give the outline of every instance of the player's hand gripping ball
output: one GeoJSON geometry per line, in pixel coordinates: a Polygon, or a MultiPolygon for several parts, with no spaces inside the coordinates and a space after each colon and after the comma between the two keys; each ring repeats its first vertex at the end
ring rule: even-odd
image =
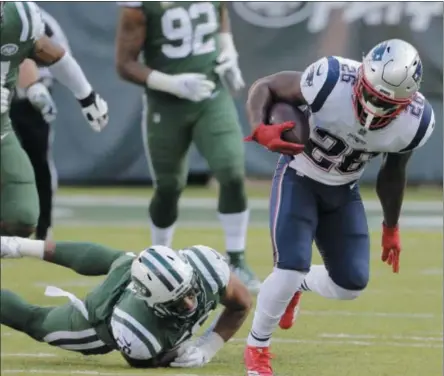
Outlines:
{"type": "Polygon", "coordinates": [[[271,151],[289,155],[295,155],[303,152],[305,144],[309,137],[309,126],[306,114],[297,108],[285,103],[277,103],[271,107],[267,122],[258,126],[255,130],[252,135],[245,138],[245,141],[255,141],[264,146],[271,151]]]}

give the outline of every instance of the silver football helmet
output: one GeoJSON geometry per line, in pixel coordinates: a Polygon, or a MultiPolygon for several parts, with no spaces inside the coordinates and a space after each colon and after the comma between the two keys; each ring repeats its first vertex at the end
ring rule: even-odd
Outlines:
{"type": "Polygon", "coordinates": [[[162,246],[153,246],[141,252],[133,262],[131,268],[131,276],[135,292],[137,297],[145,301],[149,307],[153,308],[154,312],[160,317],[171,316],[182,318],[188,318],[194,314],[198,305],[198,296],[201,292],[201,287],[199,283],[197,275],[192,266],[187,259],[168,247],[162,246]]]}
{"type": "Polygon", "coordinates": [[[363,59],[354,88],[354,105],[358,119],[365,128],[373,129],[385,126],[410,104],[415,93],[419,90],[423,72],[422,63],[417,51],[411,44],[399,39],[392,39],[380,43],[371,50],[363,59]]]}

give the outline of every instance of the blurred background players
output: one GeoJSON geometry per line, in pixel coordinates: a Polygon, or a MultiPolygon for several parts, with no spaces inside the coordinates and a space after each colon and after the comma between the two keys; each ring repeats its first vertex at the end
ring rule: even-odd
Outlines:
{"type": "MultiPolygon", "coordinates": [[[[50,236],[50,231],[52,220],[53,195],[57,188],[57,172],[53,161],[51,148],[54,136],[53,129],[50,123],[56,119],[56,107],[50,94],[53,83],[53,76],[47,67],[42,66],[37,68],[32,60],[26,59],[20,69],[19,83],[15,94],[11,102],[10,113],[13,128],[30,160],[34,171],[40,206],[40,212],[35,233],[35,238],[43,240],[50,236]],[[26,90],[19,86],[27,87],[22,84],[29,72],[35,70],[38,76],[37,81],[26,90]],[[46,91],[47,95],[38,94],[46,91]]],[[[45,29],[45,35],[55,43],[63,47],[67,52],[71,53],[68,41],[66,36],[57,20],[40,7],[45,29]]]]}
{"type": "Polygon", "coordinates": [[[245,259],[246,234],[249,215],[244,185],[245,173],[243,140],[237,112],[229,91],[236,92],[243,88],[244,84],[238,64],[238,56],[231,33],[227,8],[224,3],[200,2],[181,3],[169,2],[136,2],[119,2],[121,8],[117,34],[117,71],[123,79],[146,88],[146,96],[149,101],[149,110],[145,104],[143,135],[146,153],[154,183],[155,191],[149,207],[152,243],[170,246],[178,213],[178,201],[187,181],[188,172],[187,155],[192,141],[206,160],[219,185],[218,215],[225,234],[227,252],[232,269],[251,291],[257,291],[260,283],[248,266],[245,259]],[[143,57],[143,62],[138,61],[141,53],[143,57]]]}
{"type": "MultiPolygon", "coordinates": [[[[17,235],[28,238],[35,230],[39,215],[39,205],[33,169],[28,157],[21,146],[13,130],[9,112],[11,94],[16,88],[20,65],[28,58],[47,65],[57,79],[72,92],[80,104],[83,115],[94,130],[100,132],[108,123],[108,105],[100,96],[95,93],[76,60],[61,47],[50,40],[45,34],[45,29],[40,10],[34,2],[6,2],[0,1],[1,45],[0,49],[1,71],[0,79],[1,115],[1,211],[0,234],[5,235],[17,235]]],[[[38,97],[43,98],[46,104],[41,107],[47,115],[54,111],[46,89],[41,85],[31,85],[34,77],[30,77],[29,82],[23,85],[34,93],[28,95],[36,104],[38,97]]]]}

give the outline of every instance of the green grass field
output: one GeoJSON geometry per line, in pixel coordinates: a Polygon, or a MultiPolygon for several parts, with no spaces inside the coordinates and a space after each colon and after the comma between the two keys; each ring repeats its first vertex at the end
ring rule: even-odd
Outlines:
{"type": "MultiPolygon", "coordinates": [[[[289,331],[277,330],[272,350],[275,355],[274,365],[277,376],[315,375],[320,376],[401,376],[437,375],[442,373],[442,327],[443,241],[442,230],[428,230],[409,228],[402,232],[403,249],[400,275],[393,275],[389,267],[380,262],[380,233],[378,229],[372,232],[371,282],[367,290],[358,300],[350,302],[330,301],[308,293],[304,296],[301,314],[296,326],[289,331]]],[[[160,376],[164,375],[179,376],[205,375],[236,376],[244,375],[242,353],[252,316],[233,341],[226,345],[212,363],[201,369],[139,371],[128,368],[118,354],[96,357],[86,357],[38,343],[4,326],[1,332],[1,374],[33,375],[37,376],[70,375],[122,376],[139,375],[160,376]]],[[[83,297],[100,279],[79,276],[67,269],[33,260],[2,260],[1,287],[15,291],[31,302],[45,305],[64,304],[65,300],[58,298],[48,298],[43,295],[45,285],[55,285],[83,297]]],[[[121,249],[139,251],[149,243],[148,226],[126,227],[120,231],[103,223],[92,226],[55,226],[56,240],[87,240],[102,243],[121,249]]],[[[249,230],[248,247],[248,260],[262,279],[269,273],[272,259],[267,229],[254,227],[249,230]]],[[[189,226],[178,230],[174,244],[177,248],[199,242],[223,250],[222,231],[217,228],[189,226]]],[[[143,190],[113,189],[64,189],[62,194],[117,195],[146,195],[143,190]]],[[[419,195],[413,200],[430,200],[443,198],[439,190],[430,190],[436,193],[419,195]]],[[[262,187],[255,197],[263,197],[267,189],[262,187]]],[[[187,193],[195,197],[201,197],[197,189],[187,193]]],[[[407,199],[417,194],[408,192],[407,199]]],[[[320,261],[316,251],[315,261],[320,261]]],[[[375,198],[370,191],[368,197],[375,198]]]]}

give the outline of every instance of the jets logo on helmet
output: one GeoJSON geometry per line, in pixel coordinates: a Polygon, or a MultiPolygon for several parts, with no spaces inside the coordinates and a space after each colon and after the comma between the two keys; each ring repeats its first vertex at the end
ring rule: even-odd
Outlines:
{"type": "Polygon", "coordinates": [[[363,62],[359,70],[357,80],[354,87],[354,107],[356,115],[362,125],[367,129],[376,129],[386,126],[404,110],[411,102],[420,85],[422,78],[422,64],[418,52],[410,43],[397,39],[393,39],[381,43],[376,46],[364,57],[363,62]]]}
{"type": "Polygon", "coordinates": [[[153,246],[140,253],[138,257],[134,260],[131,269],[131,274],[134,290],[139,298],[144,300],[148,305],[153,308],[156,314],[163,317],[169,315],[186,318],[192,315],[197,307],[197,298],[201,289],[200,289],[197,276],[193,268],[187,260],[183,258],[173,250],[164,246],[153,246]]]}

